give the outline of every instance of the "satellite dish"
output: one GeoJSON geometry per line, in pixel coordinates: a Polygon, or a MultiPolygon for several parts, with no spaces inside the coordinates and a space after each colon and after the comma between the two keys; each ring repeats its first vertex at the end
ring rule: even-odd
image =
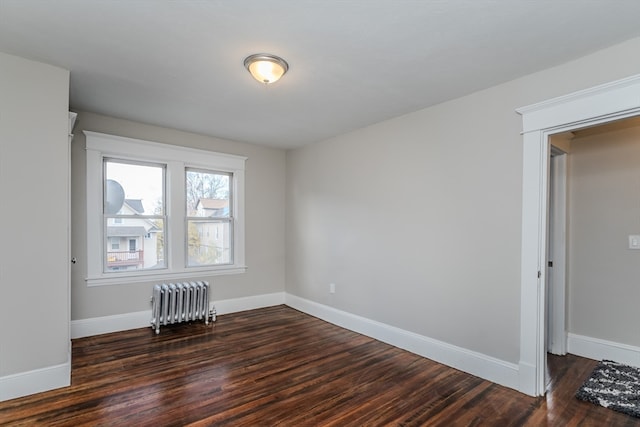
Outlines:
{"type": "Polygon", "coordinates": [[[113,215],[118,213],[122,207],[125,199],[125,193],[123,187],[116,181],[111,179],[107,179],[106,183],[104,207],[105,214],[113,215]]]}

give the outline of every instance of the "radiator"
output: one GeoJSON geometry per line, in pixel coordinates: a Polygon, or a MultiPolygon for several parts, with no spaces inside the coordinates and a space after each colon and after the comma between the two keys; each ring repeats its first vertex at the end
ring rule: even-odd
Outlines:
{"type": "Polygon", "coordinates": [[[190,282],[163,284],[157,284],[153,286],[152,305],[152,315],[151,324],[156,333],[159,334],[160,326],[190,321],[203,320],[208,324],[210,316],[215,322],[215,308],[209,312],[209,284],[205,281],[199,281],[195,282],[190,282]]]}

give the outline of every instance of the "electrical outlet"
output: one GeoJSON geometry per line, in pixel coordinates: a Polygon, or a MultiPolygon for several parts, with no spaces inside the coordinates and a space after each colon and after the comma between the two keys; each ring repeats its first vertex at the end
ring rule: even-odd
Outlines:
{"type": "Polygon", "coordinates": [[[335,283],[330,283],[329,286],[329,292],[332,294],[336,293],[335,292],[335,283]]]}

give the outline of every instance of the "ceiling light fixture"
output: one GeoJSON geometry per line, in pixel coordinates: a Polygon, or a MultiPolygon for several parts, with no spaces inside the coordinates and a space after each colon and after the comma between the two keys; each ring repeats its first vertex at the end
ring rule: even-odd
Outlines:
{"type": "Polygon", "coordinates": [[[285,60],[277,56],[269,54],[254,54],[247,57],[244,61],[244,65],[254,78],[258,81],[265,84],[270,84],[275,82],[281,78],[287,71],[289,67],[285,60]]]}

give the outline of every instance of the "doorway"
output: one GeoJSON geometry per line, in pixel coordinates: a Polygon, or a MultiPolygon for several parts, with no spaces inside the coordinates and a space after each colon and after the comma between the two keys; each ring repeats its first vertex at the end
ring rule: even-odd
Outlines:
{"type": "Polygon", "coordinates": [[[519,391],[534,396],[544,395],[546,387],[545,375],[546,369],[546,327],[547,247],[548,203],[551,155],[550,135],[640,115],[640,74],[631,77],[515,110],[522,115],[523,125],[523,187],[522,220],[521,307],[519,379],[519,391]]]}

